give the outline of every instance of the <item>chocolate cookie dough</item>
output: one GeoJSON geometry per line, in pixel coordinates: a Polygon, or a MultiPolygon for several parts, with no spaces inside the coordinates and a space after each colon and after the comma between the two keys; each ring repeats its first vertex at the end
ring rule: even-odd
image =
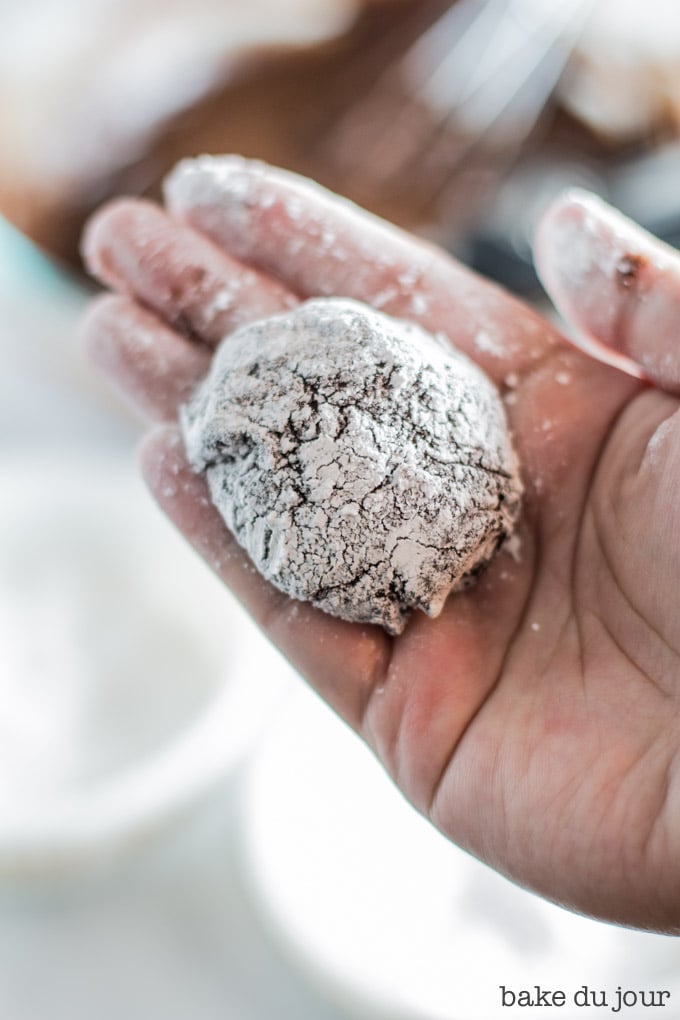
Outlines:
{"type": "Polygon", "coordinates": [[[354,301],[336,298],[312,300],[293,310],[239,329],[219,346],[210,374],[181,414],[186,448],[194,470],[205,473],[215,507],[260,572],[283,592],[345,619],[380,624],[393,634],[401,633],[412,608],[436,617],[450,592],[462,586],[491,556],[512,529],[519,513],[521,486],[501,400],[491,381],[468,359],[414,325],[388,317],[354,301]]]}

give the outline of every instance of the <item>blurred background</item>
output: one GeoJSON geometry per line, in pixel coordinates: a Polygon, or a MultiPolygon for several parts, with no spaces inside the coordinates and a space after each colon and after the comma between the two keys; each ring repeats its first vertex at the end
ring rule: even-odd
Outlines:
{"type": "Polygon", "coordinates": [[[675,0],[368,0],[28,0],[0,0],[0,503],[0,1019],[5,1020],[219,1020],[337,1020],[342,1017],[489,1018],[500,1016],[497,985],[578,988],[654,987],[674,990],[664,1015],[680,1017],[680,948],[674,939],[615,929],[577,917],[521,891],[449,845],[405,804],[361,745],[298,680],[157,512],[137,479],[134,450],[142,426],[85,364],[77,339],[77,322],[94,288],[84,277],[77,250],[83,221],[95,206],[115,194],[159,195],[159,182],[179,157],[237,151],[302,172],[443,246],[540,306],[543,299],[529,259],[532,228],[549,198],[569,184],[593,189],[671,243],[680,242],[680,7],[675,0]]]}

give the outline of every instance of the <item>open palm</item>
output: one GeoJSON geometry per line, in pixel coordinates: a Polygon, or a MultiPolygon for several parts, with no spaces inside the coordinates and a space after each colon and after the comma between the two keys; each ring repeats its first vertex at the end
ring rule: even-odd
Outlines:
{"type": "Polygon", "coordinates": [[[675,256],[579,196],[567,197],[548,214],[539,237],[539,258],[552,293],[576,324],[644,367],[659,389],[568,346],[537,314],[421,241],[411,238],[299,178],[236,158],[224,158],[180,166],[168,184],[168,213],[146,202],[120,201],[95,216],[85,240],[92,270],[119,294],[96,300],[85,325],[94,358],[147,414],[163,423],[144,442],[143,465],[151,489],[168,514],[319,692],[369,742],[409,799],[453,840],[521,883],[565,904],[597,916],[641,926],[680,931],[680,614],[677,607],[680,567],[680,418],[672,391],[680,388],[680,355],[675,360],[673,322],[680,307],[680,275],[675,256]],[[452,596],[437,620],[416,613],[400,638],[389,638],[380,628],[342,622],[283,596],[256,574],[209,502],[204,481],[189,470],[175,423],[177,408],[208,368],[211,346],[236,327],[314,295],[350,296],[444,334],[480,364],[504,392],[526,487],[519,551],[499,555],[472,590],[452,596]]]}

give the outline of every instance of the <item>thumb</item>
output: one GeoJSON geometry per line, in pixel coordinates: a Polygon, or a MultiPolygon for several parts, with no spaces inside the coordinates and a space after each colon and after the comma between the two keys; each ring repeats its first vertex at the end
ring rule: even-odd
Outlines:
{"type": "Polygon", "coordinates": [[[670,392],[680,392],[680,253],[657,239],[592,194],[579,190],[570,190],[558,197],[544,214],[538,226],[534,243],[534,254],[537,271],[550,297],[574,331],[573,342],[600,360],[616,365],[629,373],[651,381],[670,392]]]}

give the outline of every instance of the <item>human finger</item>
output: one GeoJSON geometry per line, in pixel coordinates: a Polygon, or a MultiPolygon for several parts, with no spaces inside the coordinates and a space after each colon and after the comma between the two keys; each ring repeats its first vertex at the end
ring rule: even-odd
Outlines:
{"type": "Polygon", "coordinates": [[[172,220],[164,210],[149,201],[119,199],[105,206],[90,219],[83,238],[83,253],[88,268],[102,282],[115,290],[135,296],[180,331],[213,345],[239,326],[280,311],[296,303],[295,296],[280,283],[245,265],[217,247],[203,235],[184,224],[172,220]]]}
{"type": "Polygon", "coordinates": [[[540,316],[498,287],[484,280],[438,249],[381,220],[303,177],[237,156],[206,157],[181,162],[166,180],[165,192],[168,209],[236,257],[281,280],[301,297],[332,295],[356,298],[395,316],[415,320],[432,332],[445,334],[454,345],[470,354],[500,384],[508,373],[522,374],[548,353],[558,340],[557,334],[540,316]]]}
{"type": "Polygon", "coordinates": [[[680,392],[680,254],[654,237],[592,194],[579,190],[564,192],[546,211],[538,228],[535,241],[535,256],[538,272],[550,296],[561,313],[574,328],[574,342],[600,359],[616,365],[632,375],[650,380],[670,392],[680,392]]]}
{"type": "Polygon", "coordinates": [[[208,349],[179,335],[154,314],[124,295],[103,295],[92,303],[82,323],[81,331],[90,356],[113,384],[142,415],[153,420],[169,421],[175,418],[180,405],[186,401],[197,384],[208,373],[211,355],[208,349]]]}

